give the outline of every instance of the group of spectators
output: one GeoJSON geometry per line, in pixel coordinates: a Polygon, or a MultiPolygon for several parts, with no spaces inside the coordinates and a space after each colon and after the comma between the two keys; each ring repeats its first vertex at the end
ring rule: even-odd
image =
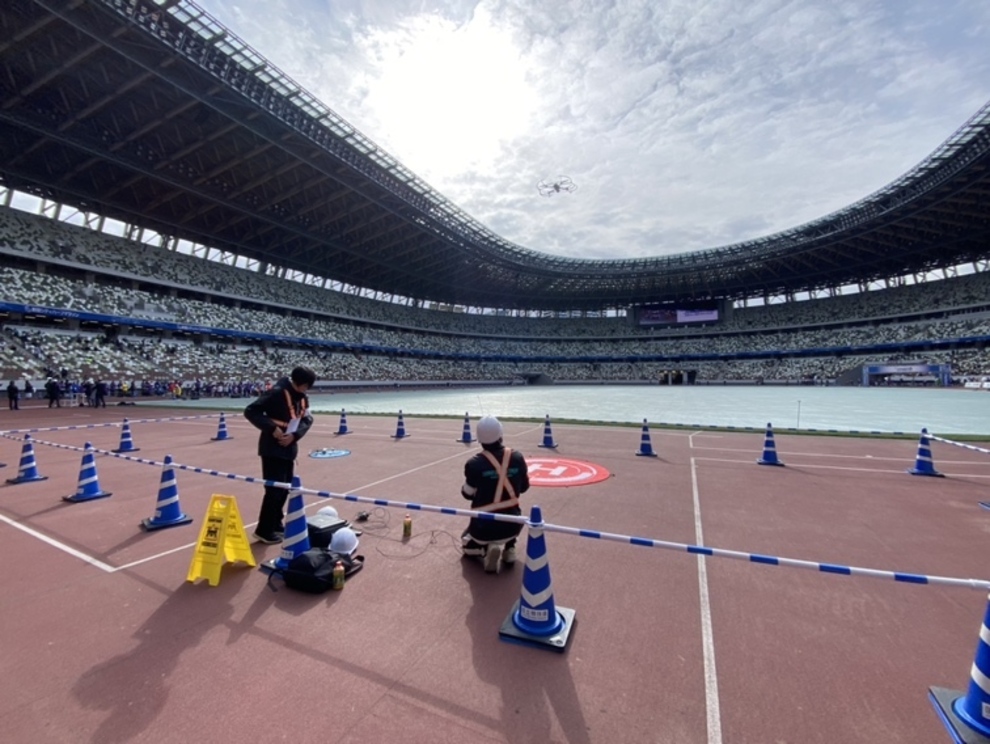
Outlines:
{"type": "Polygon", "coordinates": [[[129,318],[113,328],[91,329],[77,323],[49,321],[44,327],[8,323],[0,360],[2,375],[37,377],[44,369],[70,367],[82,381],[93,375],[112,380],[190,381],[209,380],[209,390],[238,390],[248,380],[270,379],[297,362],[313,366],[321,380],[359,381],[444,380],[517,380],[540,373],[562,381],[663,381],[672,370],[693,370],[699,381],[742,380],[787,380],[826,383],[857,364],[918,359],[950,363],[959,376],[990,373],[986,344],[965,340],[990,336],[990,272],[839,297],[738,308],[716,326],[657,329],[634,327],[627,318],[566,318],[500,317],[414,308],[296,282],[148,246],[134,251],[133,242],[9,209],[0,209],[0,253],[34,257],[34,267],[0,266],[6,299],[15,303],[129,318]],[[241,336],[140,330],[145,319],[234,332],[241,336]],[[950,348],[907,350],[897,345],[930,343],[942,339],[964,339],[950,348]],[[892,344],[891,352],[875,353],[879,344],[892,344]]]}

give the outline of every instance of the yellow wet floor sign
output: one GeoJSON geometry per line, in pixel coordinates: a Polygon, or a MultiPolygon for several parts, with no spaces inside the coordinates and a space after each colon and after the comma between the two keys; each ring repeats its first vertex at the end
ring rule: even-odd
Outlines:
{"type": "Polygon", "coordinates": [[[215,494],[211,498],[208,511],[199,535],[195,552],[187,577],[187,581],[194,582],[201,578],[206,578],[211,586],[219,585],[222,565],[227,562],[244,561],[250,566],[255,566],[256,562],[247,540],[235,497],[215,494]]]}

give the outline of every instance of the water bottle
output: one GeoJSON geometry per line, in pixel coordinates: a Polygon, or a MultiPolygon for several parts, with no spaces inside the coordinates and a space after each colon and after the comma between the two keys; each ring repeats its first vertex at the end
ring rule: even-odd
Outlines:
{"type": "Polygon", "coordinates": [[[410,538],[412,535],[412,521],[411,516],[407,513],[405,516],[403,523],[403,538],[410,538]]]}
{"type": "Polygon", "coordinates": [[[332,572],[332,590],[343,590],[345,583],[345,568],[342,561],[337,561],[332,572]]]}

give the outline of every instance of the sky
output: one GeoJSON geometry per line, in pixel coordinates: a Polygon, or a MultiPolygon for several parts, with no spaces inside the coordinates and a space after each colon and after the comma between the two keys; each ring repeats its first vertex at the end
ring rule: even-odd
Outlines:
{"type": "Polygon", "coordinates": [[[984,0],[408,0],[196,0],[201,8],[453,203],[505,240],[540,253],[591,259],[657,256],[710,249],[769,235],[821,218],[884,187],[917,165],[990,100],[990,4],[984,0]],[[572,192],[541,196],[537,184],[556,182],[565,175],[578,187],[572,192]]]}

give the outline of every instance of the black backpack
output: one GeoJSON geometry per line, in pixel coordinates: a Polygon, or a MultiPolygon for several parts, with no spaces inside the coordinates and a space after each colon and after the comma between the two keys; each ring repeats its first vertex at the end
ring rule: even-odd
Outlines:
{"type": "Polygon", "coordinates": [[[277,573],[282,576],[286,586],[294,590],[315,594],[324,593],[333,587],[333,569],[338,561],[344,565],[346,579],[364,567],[364,557],[343,555],[323,548],[311,548],[293,557],[284,569],[277,569],[270,574],[269,579],[277,573]]]}

